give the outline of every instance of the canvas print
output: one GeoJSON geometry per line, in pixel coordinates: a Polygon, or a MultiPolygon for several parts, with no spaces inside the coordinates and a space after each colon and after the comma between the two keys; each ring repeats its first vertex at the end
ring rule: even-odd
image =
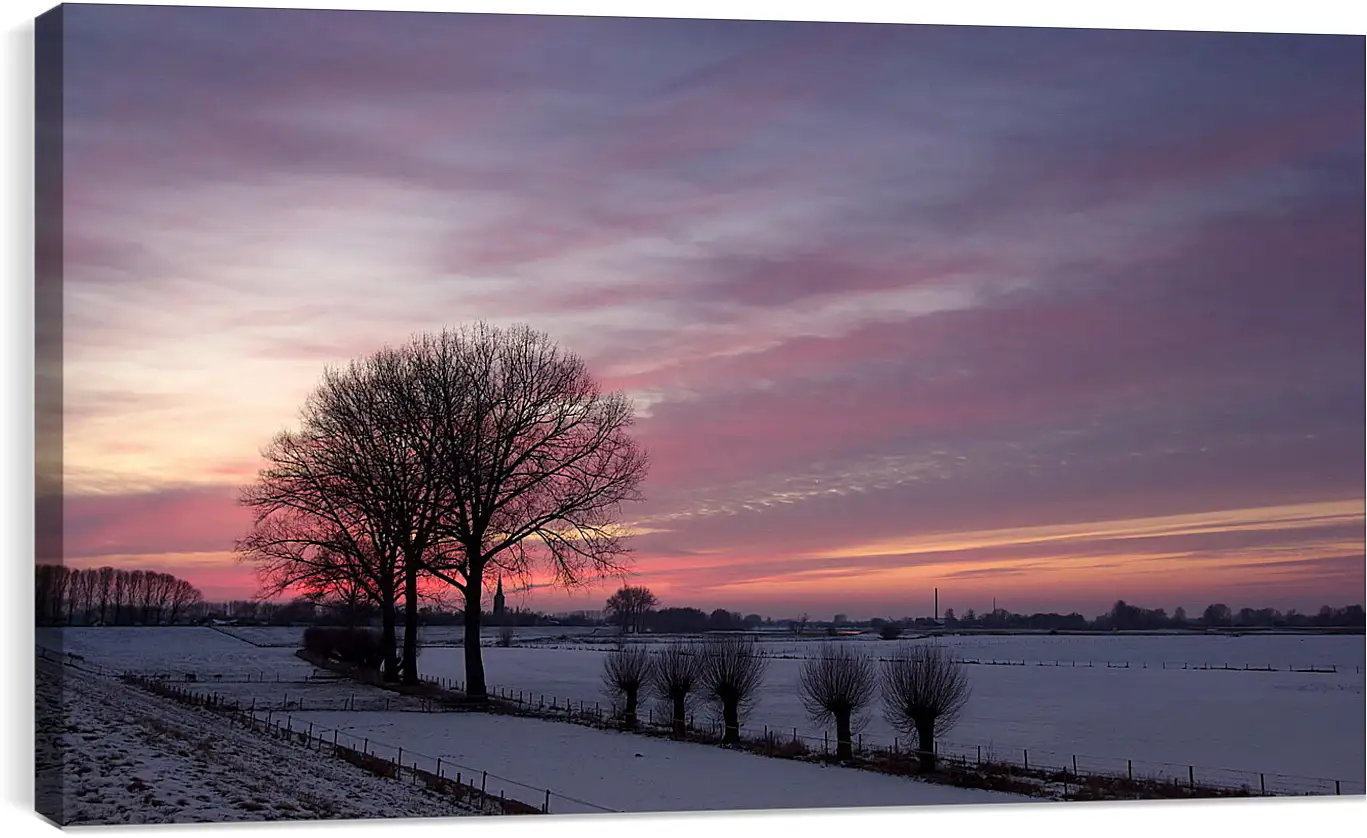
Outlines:
{"type": "Polygon", "coordinates": [[[666,812],[1203,800],[1364,794],[1364,40],[1361,36],[63,4],[37,19],[37,547],[34,580],[37,811],[58,825],[521,815],[552,818],[666,812]]]}

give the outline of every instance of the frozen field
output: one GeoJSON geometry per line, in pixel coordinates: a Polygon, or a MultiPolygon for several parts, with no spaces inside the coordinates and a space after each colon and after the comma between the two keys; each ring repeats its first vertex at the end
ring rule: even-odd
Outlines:
{"type": "MultiPolygon", "coordinates": [[[[1132,759],[1136,773],[1186,778],[1188,765],[1200,776],[1257,785],[1259,772],[1279,787],[1333,792],[1333,785],[1273,777],[1341,780],[1344,793],[1363,793],[1365,755],[1363,636],[1244,635],[1030,636],[957,636],[944,639],[962,659],[1031,661],[1027,666],[972,665],[967,668],[974,692],[961,724],[946,738],[947,751],[1019,760],[1027,750],[1030,764],[1065,765],[1076,755],[1080,770],[1123,770],[1132,759]],[[1339,667],[1336,673],[1182,670],[1182,663],[1199,666],[1339,667]],[[1129,662],[1130,668],[1107,667],[1106,662],[1129,662]],[[1093,667],[1068,665],[1093,660],[1093,667]]],[[[292,646],[259,647],[211,629],[132,629],[65,629],[64,648],[110,668],[199,673],[198,687],[249,700],[334,709],[351,700],[363,708],[401,707],[399,699],[381,691],[328,682],[301,683],[314,669],[294,656],[292,646]],[[267,683],[234,683],[264,677],[267,683]]],[[[516,647],[483,649],[490,686],[590,704],[604,701],[600,679],[603,652],[611,646],[580,636],[560,640],[563,629],[521,631],[516,647]]],[[[823,731],[805,718],[795,689],[802,656],[819,654],[821,642],[778,636],[763,643],[771,659],[764,692],[746,724],[749,731],[775,728],[790,736],[794,729],[819,749],[823,731]]],[[[426,645],[419,661],[424,676],[464,680],[463,649],[426,645]]],[[[867,742],[892,744],[893,732],[874,709],[862,734],[867,742]]],[[[262,628],[253,642],[299,636],[299,630],[262,628]]],[[[894,644],[874,639],[849,639],[885,656],[894,644]]],[[[697,708],[697,720],[707,719],[706,708],[697,708]]]]}
{"type": "MultiPolygon", "coordinates": [[[[1085,663],[1159,667],[1167,665],[1296,668],[1335,666],[1350,673],[1363,671],[1367,649],[1363,635],[1244,634],[1240,635],[1200,634],[1048,635],[1044,633],[1007,635],[973,634],[946,635],[939,640],[954,647],[957,657],[990,661],[1085,663]]],[[[611,628],[553,627],[514,628],[516,644],[561,649],[601,649],[616,641],[611,628]]],[[[218,631],[263,646],[297,649],[302,639],[302,627],[224,627],[218,631]]],[[[781,631],[758,635],[764,651],[777,656],[807,656],[827,638],[816,636],[799,638],[781,631]]],[[[429,627],[421,629],[420,642],[425,646],[455,646],[463,641],[462,627],[429,627]]],[[[871,633],[841,640],[841,642],[868,642],[872,652],[889,644],[871,633]]],[[[481,645],[494,645],[499,629],[483,628],[481,645]]],[[[678,638],[666,635],[641,635],[632,641],[669,642],[678,638]]],[[[920,636],[909,633],[906,639],[920,636]]]]}
{"type": "Polygon", "coordinates": [[[222,717],[178,705],[112,680],[40,660],[36,675],[37,721],[35,757],[41,806],[70,824],[97,824],[384,817],[400,812],[409,817],[470,815],[451,801],[411,786],[382,780],[338,760],[319,760],[316,754],[232,726],[222,717]]]}
{"type": "Polygon", "coordinates": [[[76,654],[90,662],[114,671],[161,672],[174,678],[189,672],[220,674],[223,678],[281,680],[301,679],[312,673],[313,667],[292,654],[298,647],[263,649],[212,629],[191,627],[104,627],[100,628],[37,628],[36,644],[57,651],[76,654]]]}
{"type": "MultiPolygon", "coordinates": [[[[552,813],[589,813],[603,810],[637,812],[1038,802],[1015,795],[938,785],[878,773],[827,768],[816,764],[775,759],[698,744],[676,742],[535,719],[474,713],[410,714],[368,713],[293,713],[293,724],[341,730],[354,743],[369,740],[369,750],[385,758],[396,757],[393,745],[404,747],[404,760],[432,771],[436,757],[442,758],[448,773],[468,764],[517,778],[522,783],[552,790],[552,813]]],[[[519,787],[491,776],[488,790],[519,797],[519,787]]]]}
{"type": "MultiPolygon", "coordinates": [[[[1185,777],[1187,765],[1356,781],[1359,791],[1364,777],[1364,676],[1354,673],[1305,673],[980,665],[967,667],[974,693],[960,724],[946,739],[970,754],[981,744],[985,753],[1020,760],[1022,750],[1029,749],[1031,763],[1063,765],[1077,754],[1080,768],[1125,767],[1125,761],[1167,763],[1185,777]]],[[[599,677],[603,651],[523,648],[485,648],[486,678],[491,685],[589,703],[606,702],[599,677]]],[[[795,728],[819,746],[822,732],[807,719],[796,690],[800,659],[771,659],[764,692],[749,721],[750,729],[776,728],[790,735],[795,728]]],[[[462,649],[426,649],[421,661],[427,675],[464,679],[462,649]]],[[[875,711],[863,731],[866,739],[890,744],[895,734],[875,711]]],[[[1159,774],[1159,766],[1144,766],[1159,774]]]]}

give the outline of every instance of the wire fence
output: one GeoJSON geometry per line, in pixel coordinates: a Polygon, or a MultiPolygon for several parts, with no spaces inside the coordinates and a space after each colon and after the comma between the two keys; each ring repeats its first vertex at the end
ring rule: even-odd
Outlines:
{"type": "Polygon", "coordinates": [[[522,782],[452,760],[448,756],[426,754],[397,745],[327,727],[268,708],[251,709],[238,700],[130,672],[122,680],[160,696],[226,716],[249,729],[348,761],[377,775],[443,792],[486,814],[602,813],[619,811],[569,795],[522,782]]]}
{"type": "MultiPolygon", "coordinates": [[[[1032,659],[1025,658],[991,659],[979,657],[958,657],[952,659],[957,663],[966,665],[1068,668],[1185,670],[1192,671],[1290,672],[1328,674],[1344,673],[1363,674],[1367,667],[1334,663],[1268,663],[1264,664],[1215,662],[1124,660],[1032,659]]],[[[550,644],[534,643],[524,647],[548,650],[609,651],[608,644],[550,644]]],[[[773,660],[822,660],[823,656],[803,653],[761,651],[753,653],[758,657],[773,660]]],[[[876,662],[889,662],[891,657],[870,655],[870,659],[876,662]]]]}
{"type": "MultiPolygon", "coordinates": [[[[955,763],[962,768],[1010,769],[1039,779],[1054,778],[1062,798],[1070,798],[1068,784],[1074,787],[1071,799],[1076,799],[1079,785],[1093,782],[1142,784],[1160,792],[1170,784],[1181,797],[1202,790],[1254,795],[1360,795],[1367,792],[1364,780],[1328,778],[1057,751],[1039,748],[1016,748],[994,743],[976,744],[936,741],[936,758],[955,763]]],[[[620,708],[596,702],[560,698],[522,690],[488,687],[490,696],[512,705],[516,712],[599,727],[619,729],[624,725],[620,708]]],[[[836,759],[838,741],[828,732],[814,734],[791,727],[770,725],[748,721],[742,737],[744,747],[770,755],[814,759],[829,763],[836,759]]],[[[857,761],[883,760],[895,763],[916,760],[916,747],[910,740],[867,736],[855,733],[849,742],[852,755],[857,761]]],[[[695,712],[689,712],[684,721],[685,736],[698,741],[721,742],[725,728],[718,719],[698,719],[695,712]]],[[[638,711],[638,727],[644,731],[666,736],[674,729],[673,721],[648,703],[638,711]]],[[[427,683],[463,692],[463,681],[437,678],[427,683]]]]}
{"type": "MultiPolygon", "coordinates": [[[[1088,780],[1169,785],[1177,792],[1214,791],[1255,795],[1359,795],[1367,793],[1363,780],[1318,777],[1076,753],[1005,745],[936,741],[936,757],[965,768],[1008,769],[1062,786],[1060,797],[1068,798],[1071,783],[1074,799],[1088,780]]],[[[272,683],[306,686],[339,679],[322,677],[277,681],[267,677],[176,682],[158,673],[120,673],[39,647],[40,656],[101,674],[125,676],[169,690],[172,697],[190,696],[202,706],[226,706],[256,719],[264,714],[269,724],[284,715],[288,731],[292,712],[471,712],[468,703],[450,701],[444,694],[465,694],[465,681],[441,676],[422,679],[436,694],[424,696],[384,694],[366,691],[326,699],[282,691],[279,697],[253,695],[234,699],[209,690],[216,683],[272,683]]],[[[622,729],[621,709],[609,703],[571,699],[533,691],[490,686],[487,694],[503,703],[505,711],[602,728],[622,729]]],[[[792,727],[747,722],[743,744],[746,748],[771,755],[833,762],[839,745],[828,731],[816,734],[792,727]]],[[[889,739],[855,734],[850,741],[850,751],[857,761],[881,760],[897,763],[916,760],[914,744],[899,737],[889,739]]],[[[685,738],[707,742],[721,741],[722,723],[690,712],[684,722],[685,738]]],[[[638,716],[638,731],[669,736],[674,723],[647,702],[638,716]]],[[[535,791],[572,808],[557,811],[608,811],[612,810],[505,778],[488,775],[517,788],[535,791]]],[[[442,757],[409,752],[441,777],[441,768],[455,765],[442,757]]],[[[361,753],[377,749],[399,756],[400,747],[364,739],[361,753]]],[[[474,771],[462,765],[457,771],[474,771]]]]}

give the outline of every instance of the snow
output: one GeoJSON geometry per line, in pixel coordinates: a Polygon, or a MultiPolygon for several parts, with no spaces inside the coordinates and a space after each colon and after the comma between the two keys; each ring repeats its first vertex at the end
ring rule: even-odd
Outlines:
{"type": "Polygon", "coordinates": [[[293,654],[298,647],[264,649],[214,629],[201,627],[148,627],[54,628],[37,628],[36,641],[38,645],[66,654],[74,654],[116,673],[131,671],[148,673],[157,672],[178,678],[189,672],[220,675],[224,678],[247,678],[274,680],[300,679],[312,673],[313,667],[293,654]]]}
{"type": "MultiPolygon", "coordinates": [[[[1258,789],[1260,781],[1280,790],[1334,792],[1333,782],[1315,782],[1312,778],[1339,779],[1344,792],[1362,793],[1364,777],[1364,675],[1351,670],[1334,673],[1270,672],[1141,668],[1052,666],[1043,666],[968,666],[973,694],[960,724],[946,737],[948,751],[976,756],[980,745],[984,754],[1042,765],[1068,766],[1076,755],[1081,769],[1127,771],[1132,760],[1136,774],[1187,778],[1189,765],[1196,774],[1258,789]]],[[[589,703],[605,702],[600,678],[603,649],[484,648],[487,683],[494,687],[589,703]]],[[[810,737],[809,744],[820,748],[823,731],[808,720],[795,689],[801,660],[771,659],[764,692],[746,724],[752,732],[767,727],[810,737]]],[[[1133,638],[1153,643],[1151,656],[1171,660],[1202,657],[1208,641],[1223,641],[1229,661],[1264,655],[1293,638],[1133,638]],[[1242,640],[1273,641],[1239,649],[1242,640]]],[[[424,676],[465,679],[462,649],[428,648],[420,659],[424,676]]],[[[863,732],[866,742],[892,744],[894,732],[875,711],[863,732]]],[[[1312,646],[1301,650],[1305,659],[1347,660],[1341,649],[1321,651],[1312,646]]],[[[1056,637],[992,639],[1016,641],[1013,653],[1030,641],[1064,652],[1056,637]]],[[[1309,638],[1339,646],[1349,640],[1362,650],[1362,637],[1309,638]]],[[[1086,652],[1109,638],[1082,638],[1086,652]]],[[[814,655],[820,648],[800,642],[789,645],[814,655]]],[[[880,642],[870,649],[886,655],[893,644],[880,642]]],[[[1137,643],[1118,649],[1132,654],[1137,643]]]]}
{"type": "MultiPolygon", "coordinates": [[[[1240,637],[1192,635],[1027,636],[958,636],[945,639],[962,659],[1031,661],[1027,666],[969,665],[974,694],[961,722],[941,745],[949,753],[1049,765],[1104,771],[1186,779],[1190,769],[1198,780],[1292,792],[1334,793],[1336,778],[1343,793],[1363,793],[1365,752],[1363,636],[1247,635],[1240,637]],[[1338,666],[1336,673],[1162,669],[1168,664],[1338,666]],[[1105,664],[1129,660],[1128,670],[1105,664]]],[[[110,668],[197,674],[192,688],[291,711],[354,708],[393,711],[394,724],[430,725],[433,714],[418,714],[422,703],[375,688],[327,680],[307,680],[316,672],[287,646],[260,647],[210,628],[80,628],[40,631],[39,643],[78,653],[110,668]]],[[[489,685],[513,692],[607,705],[600,681],[602,655],[611,646],[557,627],[524,631],[513,648],[486,646],[483,651],[489,685]]],[[[795,689],[801,659],[771,659],[764,692],[746,723],[746,733],[760,734],[765,726],[791,736],[794,729],[819,751],[823,732],[803,712],[795,689]]],[[[464,680],[463,649],[428,645],[419,658],[423,676],[464,680]]],[[[821,643],[778,634],[763,643],[770,655],[798,657],[820,653],[821,643]]],[[[892,744],[894,733],[875,710],[863,731],[865,743],[892,744]]],[[[251,632],[256,643],[300,635],[300,629],[259,628],[251,632]]],[[[535,786],[539,783],[504,766],[481,761],[472,764],[535,786]]],[[[886,656],[895,644],[865,637],[841,641],[864,643],[870,652],[886,656]]],[[[459,629],[424,629],[424,640],[457,638],[459,629]]],[[[419,741],[413,748],[428,754],[433,749],[419,741]]],[[[706,709],[698,708],[697,721],[707,721],[706,709]]]]}
{"type": "Polygon", "coordinates": [[[374,777],[346,763],[236,727],[223,717],[189,708],[139,690],[115,680],[40,660],[37,669],[37,785],[40,811],[58,816],[63,824],[115,824],[295,819],[452,816],[469,814],[453,802],[421,789],[374,777]]]}
{"type": "MultiPolygon", "coordinates": [[[[370,751],[385,757],[397,757],[396,747],[404,748],[404,761],[433,771],[438,757],[449,775],[463,765],[498,766],[498,771],[533,787],[551,790],[551,813],[579,813],[609,810],[634,812],[1005,803],[1030,801],[1020,796],[925,783],[908,778],[766,757],[699,744],[678,742],[537,719],[476,713],[417,714],[416,713],[293,713],[292,724],[340,730],[354,742],[368,742],[370,751]]],[[[520,788],[492,774],[487,785],[491,794],[506,788],[508,795],[519,798],[520,788]]]]}

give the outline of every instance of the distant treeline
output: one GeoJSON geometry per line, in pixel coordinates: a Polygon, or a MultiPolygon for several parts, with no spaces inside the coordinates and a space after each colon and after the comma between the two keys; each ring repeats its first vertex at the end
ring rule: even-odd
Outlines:
{"type": "Polygon", "coordinates": [[[191,617],[203,600],[201,592],[190,583],[173,575],[153,571],[116,569],[112,567],[73,569],[61,565],[38,564],[35,573],[35,614],[39,625],[146,625],[173,624],[191,617]]]}
{"type": "Polygon", "coordinates": [[[1214,628],[1311,628],[1364,627],[1364,608],[1357,604],[1335,609],[1325,604],[1314,614],[1303,614],[1293,609],[1284,613],[1272,608],[1255,609],[1246,607],[1235,611],[1225,604],[1211,604],[1198,616],[1191,618],[1181,606],[1170,615],[1163,609],[1148,609],[1121,601],[1116,602],[1110,611],[1089,621],[1078,612],[1065,615],[1054,613],[1017,614],[1001,609],[979,615],[970,609],[958,617],[951,608],[946,611],[942,622],[945,628],[1127,631],[1169,629],[1214,628]]]}
{"type": "MultiPolygon", "coordinates": [[[[1335,609],[1325,605],[1312,615],[1269,608],[1234,610],[1223,604],[1215,603],[1191,617],[1180,606],[1170,615],[1163,609],[1149,609],[1119,601],[1106,613],[1090,619],[1077,612],[1019,614],[1003,609],[979,613],[970,608],[961,614],[947,608],[939,621],[928,617],[878,618],[867,620],[815,620],[808,617],[777,619],[719,609],[708,611],[693,607],[650,608],[638,617],[641,630],[654,633],[692,633],[765,629],[781,629],[802,634],[833,632],[837,629],[870,629],[895,635],[904,630],[955,629],[1062,631],[1134,631],[1167,629],[1244,628],[1363,628],[1365,612],[1360,604],[1335,609]]],[[[247,601],[207,604],[194,610],[214,618],[235,620],[240,624],[293,625],[304,624],[350,626],[379,624],[378,610],[366,603],[299,599],[286,603],[247,601]]],[[[605,619],[578,614],[551,615],[526,609],[511,609],[499,615],[485,614],[481,621],[488,626],[604,626],[617,622],[609,613],[605,619]]],[[[419,615],[421,626],[461,626],[465,620],[462,611],[422,608],[419,615]]],[[[395,618],[401,626],[405,618],[401,608],[395,618]]]]}

